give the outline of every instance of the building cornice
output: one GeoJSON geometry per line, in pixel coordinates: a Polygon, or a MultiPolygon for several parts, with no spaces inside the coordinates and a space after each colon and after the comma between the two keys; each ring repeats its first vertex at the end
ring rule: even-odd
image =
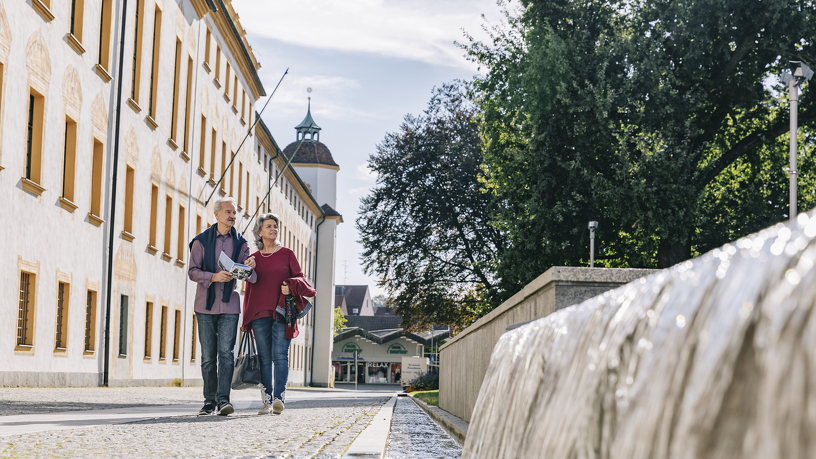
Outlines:
{"type": "Polygon", "coordinates": [[[296,167],[309,167],[329,169],[331,170],[338,171],[341,169],[338,165],[331,165],[316,163],[297,163],[293,162],[292,165],[296,167]]]}
{"type": "Polygon", "coordinates": [[[226,6],[222,0],[206,0],[211,10],[212,21],[224,37],[227,46],[246,79],[254,101],[266,95],[266,93],[256,69],[261,67],[250,50],[243,28],[239,26],[238,17],[231,5],[226,6]]]}

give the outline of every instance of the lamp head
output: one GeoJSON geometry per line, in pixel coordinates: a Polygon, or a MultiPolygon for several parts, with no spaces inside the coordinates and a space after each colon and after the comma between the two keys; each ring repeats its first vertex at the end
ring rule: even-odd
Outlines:
{"type": "Polygon", "coordinates": [[[808,65],[801,61],[790,61],[791,70],[792,76],[800,82],[809,81],[813,76],[814,72],[808,65]]]}
{"type": "Polygon", "coordinates": [[[590,221],[588,224],[588,229],[593,230],[597,229],[598,227],[598,222],[596,221],[590,221]]]}

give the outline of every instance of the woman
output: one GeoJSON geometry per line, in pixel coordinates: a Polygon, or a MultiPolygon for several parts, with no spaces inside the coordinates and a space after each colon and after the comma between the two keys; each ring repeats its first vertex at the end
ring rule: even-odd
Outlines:
{"type": "Polygon", "coordinates": [[[253,230],[256,246],[260,249],[252,255],[256,262],[255,271],[257,278],[254,284],[248,283],[245,296],[242,328],[244,332],[252,331],[255,338],[261,367],[261,376],[263,406],[258,414],[280,414],[284,408],[284,393],[289,371],[288,355],[291,338],[297,335],[295,321],[307,312],[305,297],[314,297],[315,291],[306,282],[298,262],[294,253],[277,241],[279,218],[273,214],[263,214],[258,219],[253,230]],[[296,304],[302,307],[291,307],[296,304]]]}

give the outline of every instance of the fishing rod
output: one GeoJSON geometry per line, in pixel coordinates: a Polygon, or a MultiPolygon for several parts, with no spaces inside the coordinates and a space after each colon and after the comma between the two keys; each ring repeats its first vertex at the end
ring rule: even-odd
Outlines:
{"type": "MultiPolygon", "coordinates": [[[[213,185],[213,189],[203,206],[206,208],[216,191],[221,182],[222,182],[233,163],[241,148],[251,133],[253,129],[260,119],[260,117],[266,108],[286,75],[288,74],[289,68],[287,68],[272,93],[269,97],[261,110],[256,117],[256,118],[248,130],[244,138],[238,148],[236,148],[230,160],[229,164],[225,167],[223,172],[218,181],[213,185]]],[[[201,192],[198,196],[199,200],[203,191],[203,187],[201,192]]]]}

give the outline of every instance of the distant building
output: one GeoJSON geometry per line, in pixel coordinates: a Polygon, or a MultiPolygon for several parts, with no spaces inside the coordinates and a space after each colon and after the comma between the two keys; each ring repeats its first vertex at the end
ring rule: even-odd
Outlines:
{"type": "Polygon", "coordinates": [[[332,354],[332,365],[334,369],[334,379],[336,383],[353,383],[356,378],[358,383],[399,383],[403,356],[423,356],[426,349],[449,337],[449,331],[445,329],[416,333],[406,332],[400,327],[402,319],[398,316],[362,316],[348,315],[346,327],[334,339],[334,346],[332,354]],[[358,367],[354,366],[355,350],[357,354],[358,367]]]}
{"type": "Polygon", "coordinates": [[[374,316],[375,314],[371,299],[370,290],[367,285],[337,285],[335,288],[335,297],[342,297],[346,307],[344,311],[344,315],[355,316],[374,316]]]}

